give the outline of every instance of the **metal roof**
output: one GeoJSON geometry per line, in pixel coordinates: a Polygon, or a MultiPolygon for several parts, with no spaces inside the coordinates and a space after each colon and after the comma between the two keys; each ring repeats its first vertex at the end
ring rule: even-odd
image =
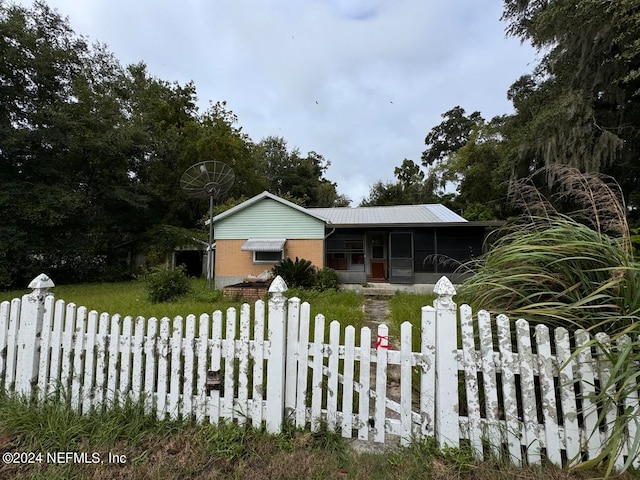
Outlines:
{"type": "Polygon", "coordinates": [[[306,208],[311,213],[325,218],[334,226],[361,226],[420,225],[431,224],[435,225],[467,223],[465,219],[441,204],[423,204],[419,205],[380,206],[372,207],[358,207],[306,208]]]}
{"type": "Polygon", "coordinates": [[[279,238],[249,238],[241,247],[241,251],[273,252],[277,252],[282,251],[285,243],[287,239],[279,238]]]}
{"type": "Polygon", "coordinates": [[[388,206],[360,207],[305,208],[265,191],[244,202],[216,216],[214,222],[221,220],[264,199],[270,199],[281,203],[299,211],[323,221],[332,226],[352,227],[365,226],[390,226],[403,225],[407,226],[442,225],[451,224],[457,225],[469,223],[464,218],[458,215],[443,205],[439,204],[406,205],[388,206]]]}

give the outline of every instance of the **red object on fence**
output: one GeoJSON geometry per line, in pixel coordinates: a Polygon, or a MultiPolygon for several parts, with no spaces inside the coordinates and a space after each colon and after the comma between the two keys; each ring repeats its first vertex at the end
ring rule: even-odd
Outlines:
{"type": "Polygon", "coordinates": [[[378,335],[377,337],[377,341],[375,345],[376,350],[379,348],[384,348],[389,349],[390,347],[388,335],[378,335]]]}

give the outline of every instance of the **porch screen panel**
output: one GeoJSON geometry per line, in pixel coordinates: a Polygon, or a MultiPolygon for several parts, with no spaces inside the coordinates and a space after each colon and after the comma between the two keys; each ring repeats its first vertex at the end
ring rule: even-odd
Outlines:
{"type": "Polygon", "coordinates": [[[390,280],[393,283],[413,283],[414,279],[413,240],[413,236],[411,232],[394,232],[390,234],[390,247],[389,245],[390,256],[389,260],[390,280]]]}
{"type": "Polygon", "coordinates": [[[364,271],[365,266],[364,263],[365,256],[364,245],[364,234],[355,233],[353,234],[335,234],[329,237],[326,242],[326,265],[335,270],[339,270],[364,271]]]}
{"type": "Polygon", "coordinates": [[[414,232],[414,249],[415,253],[414,264],[414,272],[426,272],[428,273],[435,272],[436,256],[434,231],[432,230],[418,231],[414,232]]]}
{"type": "Polygon", "coordinates": [[[459,228],[445,228],[437,230],[437,243],[438,257],[442,257],[443,260],[438,263],[438,272],[447,273],[455,271],[460,265],[481,254],[483,241],[484,229],[478,228],[461,227],[459,228]]]}

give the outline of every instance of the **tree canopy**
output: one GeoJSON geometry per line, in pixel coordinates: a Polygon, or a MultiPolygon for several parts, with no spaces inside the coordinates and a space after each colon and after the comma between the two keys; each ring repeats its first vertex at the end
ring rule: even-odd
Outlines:
{"type": "MultiPolygon", "coordinates": [[[[0,175],[0,286],[22,284],[44,270],[61,282],[116,278],[126,272],[128,246],[143,239],[169,249],[201,226],[208,202],[187,198],[179,188],[179,176],[192,164],[206,160],[224,161],[236,171],[236,182],[220,209],[267,190],[305,206],[337,206],[350,204],[326,176],[330,161],[317,152],[302,153],[283,138],[272,135],[255,142],[243,131],[238,118],[224,101],[213,102],[205,111],[198,110],[196,86],[191,82],[183,85],[154,77],[143,63],[123,66],[103,44],[92,43],[72,30],[69,21],[40,1],[29,8],[0,1],[0,175]]],[[[530,43],[539,51],[539,62],[531,72],[514,81],[507,93],[515,111],[487,120],[480,111],[468,113],[459,105],[442,114],[442,121],[426,134],[421,165],[407,158],[394,169],[395,181],[374,183],[362,205],[383,205],[442,202],[471,220],[506,218],[516,212],[509,202],[509,185],[547,166],[560,165],[611,175],[621,186],[632,226],[640,222],[640,3],[636,0],[546,0],[504,0],[503,16],[508,34],[530,43]]],[[[547,182],[560,170],[549,168],[547,182]]]]}
{"type": "Polygon", "coordinates": [[[601,0],[585,0],[578,2],[559,0],[545,2],[506,0],[503,18],[508,22],[508,33],[532,44],[543,56],[532,74],[521,78],[510,92],[516,111],[516,116],[522,117],[530,135],[520,144],[525,155],[541,157],[545,165],[557,163],[576,167],[587,172],[599,171],[613,175],[624,189],[627,202],[637,208],[640,146],[640,4],[634,0],[621,0],[613,2],[601,0]]]}
{"type": "Polygon", "coordinates": [[[266,189],[298,199],[305,206],[331,206],[348,202],[325,176],[329,161],[313,151],[304,156],[296,149],[287,150],[285,140],[270,137],[255,144],[238,125],[238,119],[224,102],[215,102],[204,113],[198,110],[196,86],[191,82],[183,85],[151,76],[144,63],[122,66],[103,44],[93,43],[73,31],[67,19],[41,1],[29,8],[0,1],[0,79],[0,218],[0,286],[22,285],[43,270],[60,282],[113,279],[126,274],[127,246],[141,239],[167,248],[189,236],[187,229],[198,229],[209,203],[186,197],[179,187],[179,177],[191,164],[212,159],[225,162],[236,171],[236,181],[229,198],[246,198],[266,189]]]}
{"type": "MultiPolygon", "coordinates": [[[[548,166],[559,165],[575,167],[584,172],[598,172],[610,175],[621,185],[632,222],[640,222],[640,6],[637,0],[582,0],[578,2],[566,0],[504,0],[503,20],[507,23],[507,33],[533,45],[538,51],[540,60],[531,73],[516,79],[507,93],[515,112],[485,121],[480,112],[466,113],[460,105],[442,114],[443,121],[427,133],[422,161],[429,175],[434,175],[440,187],[447,182],[453,182],[457,191],[452,203],[475,218],[505,218],[515,212],[508,202],[509,183],[548,166]]],[[[544,169],[549,175],[545,181],[550,183],[558,169],[544,169]]]]}
{"type": "Polygon", "coordinates": [[[382,206],[412,204],[441,203],[445,197],[442,196],[437,193],[436,177],[432,176],[427,176],[416,163],[409,159],[404,159],[402,164],[394,169],[395,182],[387,182],[377,181],[370,188],[368,196],[361,201],[360,206],[382,206]]]}

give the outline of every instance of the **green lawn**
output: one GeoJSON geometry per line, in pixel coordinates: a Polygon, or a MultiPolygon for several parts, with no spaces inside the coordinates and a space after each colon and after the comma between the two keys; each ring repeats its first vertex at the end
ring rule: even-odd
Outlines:
{"type": "MultiPolygon", "coordinates": [[[[144,281],[63,285],[56,286],[52,291],[55,297],[89,309],[112,314],[161,318],[166,317],[173,318],[179,315],[184,317],[189,314],[199,315],[203,313],[211,313],[216,310],[224,310],[230,307],[240,308],[242,302],[223,299],[220,291],[208,289],[206,279],[190,279],[191,291],[188,295],[173,302],[163,303],[152,303],[148,300],[144,281]]],[[[362,307],[363,296],[350,291],[330,291],[321,293],[313,291],[293,290],[287,292],[287,297],[297,296],[303,301],[310,301],[312,315],[323,313],[328,321],[337,320],[343,325],[353,324],[357,328],[362,326],[364,315],[362,307]]],[[[30,292],[30,288],[0,292],[0,301],[10,300],[30,292]]]]}
{"type": "Polygon", "coordinates": [[[397,292],[394,296],[390,298],[389,306],[390,310],[390,320],[389,325],[392,335],[399,336],[401,324],[408,320],[413,326],[413,332],[414,344],[419,345],[419,339],[421,323],[421,307],[428,305],[432,305],[435,298],[435,294],[420,294],[404,292],[397,292]],[[418,339],[416,344],[415,339],[418,339]]]}

